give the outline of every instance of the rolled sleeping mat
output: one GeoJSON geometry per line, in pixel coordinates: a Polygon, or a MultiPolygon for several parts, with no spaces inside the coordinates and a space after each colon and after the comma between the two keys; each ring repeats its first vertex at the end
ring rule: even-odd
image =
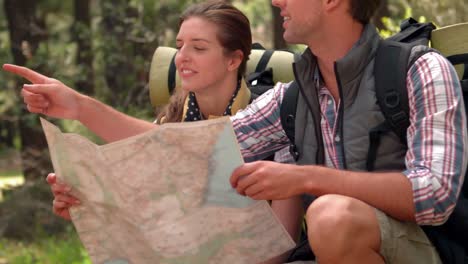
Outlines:
{"type": "Polygon", "coordinates": [[[271,50],[253,49],[251,53],[247,62],[246,76],[254,72],[261,72],[268,68],[272,68],[273,72],[273,79],[274,83],[280,82],[287,83],[294,80],[294,76],[293,69],[292,65],[295,59],[295,54],[291,52],[287,51],[277,50],[271,50]]]}
{"type": "Polygon", "coordinates": [[[175,56],[177,49],[169,47],[159,46],[154,53],[150,67],[149,86],[149,91],[151,103],[154,107],[165,105],[169,102],[169,99],[177,87],[180,87],[181,82],[176,70],[175,61],[174,63],[175,56]]]}
{"type": "Polygon", "coordinates": [[[452,62],[455,66],[458,75],[461,80],[466,79],[468,80],[468,22],[464,23],[461,23],[439,28],[432,31],[431,40],[431,47],[432,47],[438,50],[452,62]]]}
{"type": "MultiPolygon", "coordinates": [[[[160,46],[156,50],[153,56],[150,69],[149,84],[149,89],[151,104],[155,107],[161,106],[168,103],[170,97],[176,89],[179,89],[181,84],[180,78],[177,73],[174,61],[177,49],[169,47],[160,46]]],[[[287,51],[273,50],[265,50],[253,49],[247,63],[246,76],[254,72],[260,72],[270,67],[273,69],[273,78],[274,82],[282,82],[286,83],[292,81],[294,77],[292,66],[295,54],[287,51]]]]}

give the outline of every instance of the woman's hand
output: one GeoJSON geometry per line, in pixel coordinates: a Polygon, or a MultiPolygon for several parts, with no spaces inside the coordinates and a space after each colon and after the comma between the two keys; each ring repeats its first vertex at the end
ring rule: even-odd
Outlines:
{"type": "Polygon", "coordinates": [[[83,95],[68,87],[58,80],[50,78],[25,67],[9,64],[4,64],[2,69],[22,77],[30,81],[33,84],[24,84],[21,93],[28,110],[33,113],[40,113],[52,117],[79,120],[80,106],[80,99],[84,97],[83,95]]]}
{"type": "Polygon", "coordinates": [[[46,177],[47,181],[50,186],[54,196],[53,205],[53,213],[67,220],[71,220],[69,209],[71,206],[80,204],[80,201],[75,197],[69,194],[71,187],[65,184],[61,183],[57,183],[55,173],[51,173],[46,177]]]}

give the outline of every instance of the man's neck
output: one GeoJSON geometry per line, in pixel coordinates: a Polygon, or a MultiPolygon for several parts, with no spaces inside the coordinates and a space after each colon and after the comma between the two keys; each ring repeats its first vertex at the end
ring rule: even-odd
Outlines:
{"type": "Polygon", "coordinates": [[[309,47],[317,58],[317,63],[322,75],[325,86],[329,89],[335,100],[339,99],[338,84],[337,85],[336,74],[334,68],[334,63],[346,55],[360,38],[365,27],[360,23],[353,20],[348,23],[341,22],[341,25],[347,25],[341,27],[337,25],[332,25],[326,28],[328,29],[320,38],[311,39],[308,44],[309,47]]]}

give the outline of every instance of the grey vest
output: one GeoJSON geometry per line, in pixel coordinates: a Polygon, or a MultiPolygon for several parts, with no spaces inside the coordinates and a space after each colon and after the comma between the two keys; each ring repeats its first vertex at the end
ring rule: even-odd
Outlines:
{"type": "MultiPolygon", "coordinates": [[[[345,169],[356,171],[365,171],[369,144],[369,131],[384,121],[384,117],[377,103],[373,74],[374,66],[374,58],[380,38],[373,26],[367,25],[359,41],[345,57],[335,62],[335,66],[341,101],[339,112],[339,119],[336,125],[340,126],[341,135],[339,135],[345,158],[345,169]]],[[[297,162],[301,165],[312,164],[324,164],[324,152],[320,124],[321,117],[318,96],[318,90],[313,79],[313,73],[317,65],[315,57],[308,48],[300,60],[294,64],[295,77],[300,90],[297,106],[295,124],[295,143],[300,155],[297,162]]],[[[404,158],[407,147],[400,142],[397,135],[393,133],[382,136],[375,163],[375,171],[401,170],[405,169],[404,158]]]]}

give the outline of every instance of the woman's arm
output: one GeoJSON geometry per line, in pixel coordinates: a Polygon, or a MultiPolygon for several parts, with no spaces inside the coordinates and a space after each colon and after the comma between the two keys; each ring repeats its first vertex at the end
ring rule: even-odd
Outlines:
{"type": "Polygon", "coordinates": [[[128,116],[97,100],[79,93],[64,84],[58,80],[45,76],[27,68],[10,64],[6,64],[2,66],[4,70],[20,76],[28,80],[33,84],[25,84],[21,92],[28,110],[33,113],[43,114],[51,117],[78,120],[95,133],[106,141],[110,142],[129,137],[150,130],[156,126],[152,123],[128,116]]]}

